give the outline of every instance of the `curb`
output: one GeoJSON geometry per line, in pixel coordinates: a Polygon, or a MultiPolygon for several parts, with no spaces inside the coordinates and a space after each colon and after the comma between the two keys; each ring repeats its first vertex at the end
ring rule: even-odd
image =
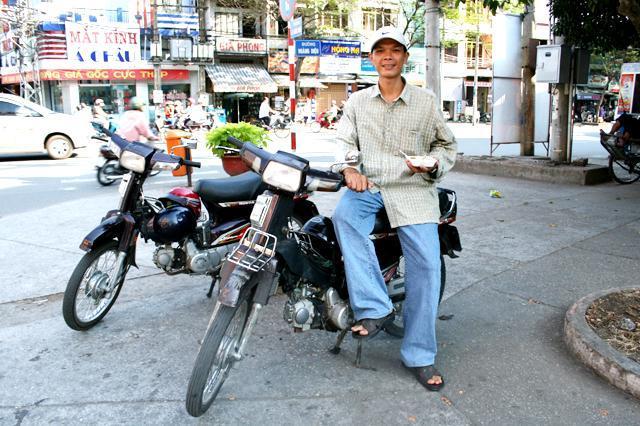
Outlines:
{"type": "Polygon", "coordinates": [[[548,158],[540,157],[499,157],[458,155],[453,170],[461,172],[533,180],[554,183],[585,185],[593,185],[611,181],[607,166],[595,165],[590,164],[585,166],[565,165],[553,165],[548,158]]]}
{"type": "Polygon", "coordinates": [[[564,340],[571,352],[581,361],[610,383],[640,400],[640,365],[617,351],[599,337],[595,333],[587,323],[585,319],[585,314],[588,307],[597,299],[612,293],[628,290],[638,289],[636,286],[626,288],[614,288],[590,294],[582,298],[569,308],[565,316],[564,329],[564,340]]]}

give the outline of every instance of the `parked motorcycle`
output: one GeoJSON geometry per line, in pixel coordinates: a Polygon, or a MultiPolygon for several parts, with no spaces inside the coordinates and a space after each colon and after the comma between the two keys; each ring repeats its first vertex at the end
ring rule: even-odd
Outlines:
{"type": "MultiPolygon", "coordinates": [[[[117,298],[129,268],[136,265],[135,253],[138,237],[153,241],[156,247],[153,257],[154,264],[171,276],[180,273],[212,276],[211,292],[224,259],[235,247],[249,225],[249,215],[257,197],[266,188],[259,175],[249,172],[234,177],[198,180],[193,191],[187,188],[175,188],[166,195],[157,199],[142,194],[144,183],[155,168],[174,169],[182,165],[200,168],[200,163],[183,159],[143,143],[129,141],[111,133],[110,147],[119,159],[119,167],[128,171],[122,178],[119,189],[120,203],[118,209],[107,212],[101,223],[84,238],[80,248],[86,252],[69,279],[63,299],[63,316],[69,327],[76,330],[87,330],[99,322],[108,312],[117,298]]],[[[309,218],[318,214],[315,205],[304,197],[296,197],[288,226],[298,229],[309,218]]]]}
{"type": "MultiPolygon", "coordinates": [[[[96,165],[97,175],[97,179],[100,184],[104,186],[108,186],[112,184],[121,178],[130,171],[120,165],[118,156],[112,151],[108,144],[103,144],[100,148],[99,153],[100,157],[105,158],[101,165],[96,165]]],[[[149,176],[155,176],[162,171],[159,169],[150,170],[149,176]]]]}
{"type": "MultiPolygon", "coordinates": [[[[318,215],[309,220],[300,230],[290,230],[286,224],[294,206],[295,194],[317,191],[337,192],[343,185],[342,175],[310,168],[308,160],[286,152],[269,153],[230,137],[228,141],[241,148],[240,154],[244,162],[260,175],[268,189],[258,197],[250,215],[251,227],[246,230],[242,240],[223,264],[216,303],[193,368],[186,396],[186,410],[193,416],[200,416],[210,407],[234,364],[244,358],[246,346],[261,310],[280,285],[288,297],[284,309],[283,318],[297,331],[320,329],[340,332],[333,353],[339,353],[341,343],[354,321],[350,305],[341,253],[334,231],[331,219],[318,215]]],[[[394,303],[398,318],[386,331],[399,337],[404,332],[401,316],[404,294],[403,260],[398,234],[391,228],[385,214],[380,213],[371,236],[390,297],[394,303]]],[[[455,221],[457,206],[455,191],[439,190],[439,198],[442,215],[439,227],[441,253],[454,257],[461,247],[457,230],[451,223],[455,221]]],[[[349,152],[346,164],[356,165],[359,161],[359,153],[349,152]]],[[[445,284],[445,264],[441,255],[442,274],[441,295],[445,284]]],[[[361,345],[356,360],[358,366],[361,358],[361,345]]]]}

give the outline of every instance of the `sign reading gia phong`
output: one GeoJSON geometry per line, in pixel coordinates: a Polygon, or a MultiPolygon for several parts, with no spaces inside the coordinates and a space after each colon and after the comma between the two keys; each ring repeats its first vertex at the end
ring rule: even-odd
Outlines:
{"type": "Polygon", "coordinates": [[[65,27],[67,50],[67,58],[71,61],[77,61],[87,64],[101,64],[110,65],[125,64],[129,65],[134,62],[139,61],[140,57],[139,29],[128,25],[114,24],[96,26],[78,23],[66,22],[65,27]]]}

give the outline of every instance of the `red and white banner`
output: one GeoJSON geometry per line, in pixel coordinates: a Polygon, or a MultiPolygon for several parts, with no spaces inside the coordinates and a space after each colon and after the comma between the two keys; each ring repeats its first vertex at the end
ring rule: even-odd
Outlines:
{"type": "Polygon", "coordinates": [[[255,54],[266,54],[267,50],[267,41],[263,39],[237,38],[236,39],[221,37],[216,38],[216,52],[223,53],[232,53],[255,54]]]}
{"type": "MultiPolygon", "coordinates": [[[[142,69],[125,70],[115,69],[94,69],[72,70],[65,69],[61,70],[43,70],[39,72],[41,80],[57,80],[61,81],[78,80],[147,80],[152,81],[154,78],[154,71],[142,69]]],[[[189,70],[161,70],[161,77],[163,81],[178,80],[189,80],[189,70]]],[[[2,76],[2,84],[14,84],[20,82],[20,74],[11,74],[2,76]]],[[[33,80],[33,76],[30,72],[27,76],[27,80],[33,80]]]]}

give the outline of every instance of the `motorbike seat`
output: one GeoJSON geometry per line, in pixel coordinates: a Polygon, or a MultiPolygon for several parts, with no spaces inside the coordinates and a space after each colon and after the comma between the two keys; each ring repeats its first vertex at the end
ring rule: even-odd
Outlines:
{"type": "Polygon", "coordinates": [[[375,234],[391,232],[392,230],[387,214],[385,209],[383,207],[376,215],[374,227],[371,234],[375,234]]]}
{"type": "Polygon", "coordinates": [[[253,200],[267,188],[259,175],[251,171],[234,176],[212,179],[202,179],[197,181],[195,185],[194,190],[204,201],[216,203],[253,200]]]}

